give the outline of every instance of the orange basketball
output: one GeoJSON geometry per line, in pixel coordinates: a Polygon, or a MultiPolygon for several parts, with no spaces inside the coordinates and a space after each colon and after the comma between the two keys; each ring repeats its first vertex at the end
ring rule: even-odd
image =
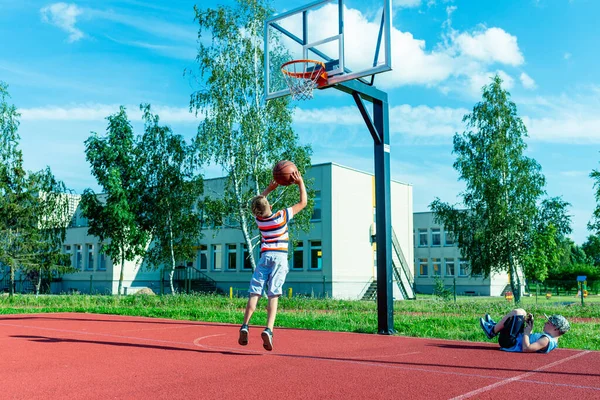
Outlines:
{"type": "Polygon", "coordinates": [[[293,162],[286,160],[282,160],[277,163],[274,167],[272,173],[273,171],[273,177],[276,182],[280,185],[286,186],[290,185],[294,183],[291,176],[297,169],[297,168],[293,162]]]}

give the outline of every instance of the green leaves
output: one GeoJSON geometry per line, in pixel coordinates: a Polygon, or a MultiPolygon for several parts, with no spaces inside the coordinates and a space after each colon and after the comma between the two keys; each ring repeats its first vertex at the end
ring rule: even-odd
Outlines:
{"type": "Polygon", "coordinates": [[[108,117],[107,136],[101,137],[94,132],[86,141],[86,159],[90,163],[92,175],[96,178],[104,192],[99,200],[97,195],[89,189],[84,192],[81,202],[83,213],[89,223],[89,233],[100,238],[103,243],[103,251],[112,259],[120,262],[121,266],[118,293],[121,294],[123,275],[122,269],[125,261],[131,261],[144,254],[149,240],[148,232],[142,228],[139,217],[140,207],[139,184],[141,180],[141,169],[133,131],[124,107],[120,107],[119,112],[108,117]]]}
{"type": "MultiPolygon", "coordinates": [[[[516,106],[510,99],[510,94],[501,88],[502,80],[496,75],[490,85],[483,87],[483,100],[475,105],[472,112],[463,118],[468,130],[461,134],[455,134],[454,139],[455,168],[466,185],[466,190],[462,194],[464,210],[460,210],[437,199],[430,205],[438,220],[455,233],[462,253],[471,263],[472,273],[482,273],[488,275],[495,271],[507,271],[510,275],[512,288],[518,302],[520,284],[519,269],[529,249],[528,243],[538,214],[537,201],[544,192],[545,179],[537,162],[523,155],[527,146],[524,141],[527,131],[522,121],[518,116],[516,106]]],[[[562,224],[560,229],[567,230],[562,224]]]]}
{"type": "MultiPolygon", "coordinates": [[[[212,220],[216,223],[225,219],[234,220],[242,231],[249,248],[253,248],[249,222],[254,219],[247,205],[251,198],[261,193],[272,178],[271,169],[277,161],[287,159],[293,161],[303,175],[310,165],[311,147],[301,145],[291,126],[293,111],[287,98],[276,99],[264,104],[264,81],[263,27],[264,19],[272,12],[265,0],[237,0],[235,7],[222,6],[215,9],[195,9],[200,44],[197,57],[198,67],[198,80],[205,83],[191,95],[190,108],[203,116],[194,144],[198,162],[203,164],[212,163],[221,166],[228,176],[223,195],[209,197],[205,208],[213,213],[212,220]]],[[[280,189],[269,197],[275,210],[290,206],[298,201],[298,192],[294,187],[280,189]]],[[[308,230],[312,206],[309,202],[309,209],[298,215],[292,230],[308,230]]]]}
{"type": "Polygon", "coordinates": [[[176,261],[192,260],[195,256],[195,248],[201,235],[202,225],[201,214],[197,213],[199,199],[203,193],[203,180],[201,175],[196,175],[194,149],[186,143],[182,136],[174,134],[169,127],[160,125],[158,115],[152,114],[150,105],[141,106],[144,115],[145,129],[138,146],[141,175],[139,186],[142,225],[151,233],[153,242],[147,253],[147,265],[154,267],[165,264],[174,269],[176,261]]]}
{"type": "Polygon", "coordinates": [[[36,282],[36,291],[39,291],[42,274],[58,273],[66,271],[62,249],[66,228],[70,217],[68,213],[68,200],[64,184],[55,179],[49,167],[37,172],[26,172],[23,167],[22,153],[19,149],[18,120],[19,116],[14,105],[8,104],[8,93],[6,84],[0,83],[0,264],[11,266],[11,280],[14,280],[15,269],[19,269],[24,273],[38,278],[36,282]]]}

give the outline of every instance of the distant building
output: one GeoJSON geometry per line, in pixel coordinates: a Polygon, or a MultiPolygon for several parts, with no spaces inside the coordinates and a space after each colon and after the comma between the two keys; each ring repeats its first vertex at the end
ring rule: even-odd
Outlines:
{"type": "MultiPolygon", "coordinates": [[[[315,201],[310,232],[297,238],[294,251],[290,258],[290,268],[284,289],[285,293],[291,288],[294,295],[329,296],[336,298],[357,299],[365,297],[376,278],[374,233],[375,209],[374,180],[373,175],[333,163],[312,165],[306,178],[314,178],[315,201]]],[[[204,229],[203,237],[197,247],[197,254],[194,260],[182,260],[179,264],[192,280],[208,281],[222,291],[229,292],[230,288],[237,294],[246,294],[252,272],[241,230],[232,228],[223,228],[219,230],[204,229]]],[[[116,294],[119,280],[119,268],[113,268],[113,261],[101,252],[98,239],[87,234],[87,221],[81,215],[81,210],[77,207],[64,244],[64,252],[71,255],[72,263],[80,272],[64,275],[61,282],[54,285],[53,292],[77,291],[116,294]]],[[[413,260],[413,239],[412,186],[398,182],[391,181],[391,209],[394,238],[405,260],[413,260]]],[[[161,268],[149,269],[143,265],[143,260],[125,263],[123,287],[130,293],[141,287],[149,287],[158,293],[161,289],[161,268]]],[[[205,180],[205,190],[212,195],[223,192],[224,178],[205,180]]],[[[398,300],[404,297],[397,281],[400,274],[394,273],[394,295],[398,300]]],[[[194,281],[189,284],[194,289],[194,281]]]]}
{"type": "Polygon", "coordinates": [[[416,291],[422,293],[433,293],[436,278],[442,279],[447,288],[452,289],[455,281],[457,295],[498,296],[502,295],[510,280],[507,273],[496,273],[487,278],[480,275],[471,275],[469,262],[462,257],[451,231],[447,231],[443,225],[435,222],[434,212],[416,212],[413,219],[414,229],[414,263],[416,291]]]}

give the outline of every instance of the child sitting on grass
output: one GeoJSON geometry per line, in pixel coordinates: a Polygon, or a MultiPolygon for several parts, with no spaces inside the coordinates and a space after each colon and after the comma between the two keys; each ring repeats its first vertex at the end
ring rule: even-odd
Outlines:
{"type": "Polygon", "coordinates": [[[570,325],[566,318],[560,315],[553,315],[549,317],[544,314],[547,320],[544,326],[542,333],[532,333],[534,319],[531,313],[527,314],[525,309],[514,309],[502,318],[497,324],[491,318],[487,313],[484,318],[480,318],[480,325],[489,340],[499,334],[498,344],[499,343],[501,350],[512,352],[532,352],[547,353],[558,347],[558,338],[570,329],[570,325]]]}

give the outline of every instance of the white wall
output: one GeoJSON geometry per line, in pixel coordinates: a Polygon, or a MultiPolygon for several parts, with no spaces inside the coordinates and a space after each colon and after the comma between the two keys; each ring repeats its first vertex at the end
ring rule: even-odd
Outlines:
{"type": "Polygon", "coordinates": [[[374,197],[373,192],[373,177],[369,174],[334,164],[332,164],[332,223],[331,227],[332,243],[332,278],[334,286],[333,296],[337,298],[358,298],[365,287],[375,275],[373,247],[370,238],[370,230],[373,220],[374,197]]]}

